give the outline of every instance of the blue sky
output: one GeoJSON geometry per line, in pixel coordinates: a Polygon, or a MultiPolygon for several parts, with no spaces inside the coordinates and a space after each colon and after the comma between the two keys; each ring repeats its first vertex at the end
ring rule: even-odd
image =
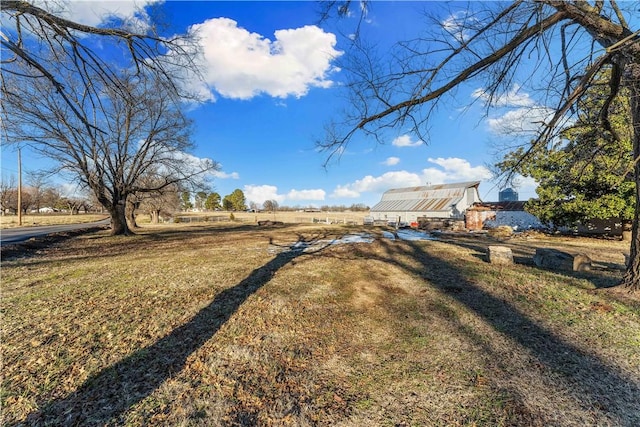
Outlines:
{"type": "MultiPolygon", "coordinates": [[[[427,145],[403,129],[390,130],[381,144],[358,134],[339,158],[324,166],[328,153],[316,150],[315,141],[323,137],[325,123],[339,115],[344,105],[344,71],[339,68],[339,61],[348,46],[348,38],[341,36],[335,24],[319,24],[318,3],[309,1],[255,2],[248,1],[228,2],[207,1],[189,2],[174,1],[160,4],[170,25],[166,30],[167,35],[199,29],[204,56],[200,66],[207,85],[193,78],[191,89],[198,91],[207,101],[188,110],[195,123],[193,155],[218,161],[222,168],[213,179],[213,190],[225,196],[237,188],[243,190],[248,200],[259,204],[273,198],[281,205],[302,206],[376,204],[385,189],[481,179],[480,196],[485,201],[497,200],[498,189],[491,180],[486,165],[495,162],[491,154],[501,124],[521,119],[521,107],[533,105],[533,100],[516,86],[508,96],[508,105],[485,118],[482,102],[482,89],[477,83],[462,87],[450,102],[442,104],[430,124],[430,139],[427,145]]],[[[436,2],[374,2],[362,26],[367,36],[385,46],[419,34],[424,27],[423,10],[441,6],[436,2]]],[[[130,2],[68,2],[67,17],[91,25],[98,25],[107,12],[126,17],[134,13],[130,2]]],[[[2,145],[2,173],[5,177],[17,171],[15,151],[2,145]]],[[[46,166],[48,161],[23,150],[23,170],[33,170],[46,166]]],[[[519,190],[521,198],[535,197],[532,183],[525,181],[519,190]]],[[[339,24],[343,30],[354,24],[347,19],[339,24]]]]}

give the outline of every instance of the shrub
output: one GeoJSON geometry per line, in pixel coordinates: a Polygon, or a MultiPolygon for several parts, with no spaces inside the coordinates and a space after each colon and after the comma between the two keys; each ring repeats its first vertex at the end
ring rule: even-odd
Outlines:
{"type": "Polygon", "coordinates": [[[498,239],[503,239],[510,238],[513,234],[513,230],[510,226],[504,225],[502,225],[488,230],[488,234],[492,237],[498,239]]]}

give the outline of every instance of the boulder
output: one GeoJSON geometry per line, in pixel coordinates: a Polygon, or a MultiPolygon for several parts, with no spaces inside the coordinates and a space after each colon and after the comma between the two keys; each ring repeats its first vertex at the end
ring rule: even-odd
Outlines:
{"type": "Polygon", "coordinates": [[[587,271],[591,269],[591,260],[587,255],[580,253],[568,253],[556,249],[546,248],[538,248],[533,258],[535,264],[539,267],[551,270],[572,271],[587,271]]]}
{"type": "Polygon", "coordinates": [[[258,221],[258,226],[274,226],[283,225],[284,223],[280,221],[264,220],[260,221],[258,221]]]}
{"type": "Polygon", "coordinates": [[[492,264],[509,265],[513,264],[513,256],[511,248],[503,246],[497,246],[493,245],[488,247],[487,251],[488,261],[492,264]]]}

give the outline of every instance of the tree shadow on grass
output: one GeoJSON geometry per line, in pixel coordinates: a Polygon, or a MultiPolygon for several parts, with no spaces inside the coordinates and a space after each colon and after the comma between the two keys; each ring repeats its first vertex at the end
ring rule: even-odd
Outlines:
{"type": "Polygon", "coordinates": [[[30,266],[50,263],[47,255],[49,251],[55,250],[58,258],[65,252],[77,253],[77,249],[69,246],[67,242],[82,235],[87,240],[101,240],[101,251],[82,251],[82,255],[67,256],[66,259],[76,261],[91,260],[97,258],[104,260],[111,257],[117,257],[129,250],[144,250],[144,244],[168,243],[174,241],[184,241],[185,237],[195,238],[206,236],[219,237],[227,234],[252,233],[259,231],[287,231],[291,228],[295,228],[295,224],[287,224],[273,228],[267,227],[261,229],[255,224],[233,224],[220,226],[203,225],[190,227],[182,230],[178,229],[149,229],[139,228],[133,235],[125,236],[111,236],[105,232],[105,227],[99,227],[52,234],[33,238],[23,242],[5,245],[0,248],[0,256],[3,261],[28,261],[30,266]],[[146,239],[143,243],[139,239],[146,239]]]}
{"type": "Polygon", "coordinates": [[[298,224],[289,223],[271,227],[266,226],[261,227],[253,223],[233,223],[229,224],[225,223],[221,223],[200,223],[196,225],[191,225],[187,228],[183,229],[150,229],[140,228],[136,234],[143,235],[155,240],[178,239],[183,239],[185,234],[195,235],[194,236],[211,234],[214,233],[219,234],[245,232],[268,231],[276,230],[281,231],[296,227],[298,224]]]}
{"type": "MultiPolygon", "coordinates": [[[[182,370],[188,357],[215,335],[247,299],[251,295],[269,282],[276,272],[305,252],[296,248],[314,243],[318,236],[308,240],[300,234],[297,245],[281,246],[281,250],[274,258],[264,265],[254,270],[238,284],[219,293],[210,304],[201,310],[190,320],[153,344],[139,350],[117,363],[101,371],[89,378],[75,391],[63,398],[49,402],[43,405],[41,410],[32,413],[27,417],[26,425],[91,425],[124,424],[123,416],[130,408],[150,395],[165,381],[182,370]]],[[[326,246],[315,249],[319,252],[326,246]]]]}
{"type": "Polygon", "coordinates": [[[394,263],[405,270],[422,277],[432,286],[462,304],[502,334],[524,349],[555,378],[559,378],[558,387],[573,395],[578,405],[587,413],[596,410],[613,419],[616,425],[640,426],[640,407],[637,400],[640,395],[640,383],[621,369],[602,360],[593,354],[589,354],[558,336],[523,313],[504,299],[497,297],[465,277],[464,272],[449,262],[427,252],[423,246],[431,243],[401,242],[383,241],[388,255],[380,257],[381,261],[394,263]],[[407,257],[419,262],[405,263],[398,261],[407,257]]]}
{"type": "MultiPolygon", "coordinates": [[[[513,260],[515,264],[536,268],[542,271],[550,271],[535,264],[533,257],[536,252],[536,247],[519,242],[483,241],[472,241],[465,239],[448,238],[440,241],[445,243],[457,246],[474,251],[473,256],[483,261],[488,262],[487,248],[492,245],[505,246],[511,248],[513,255],[513,260]]],[[[596,289],[617,287],[620,283],[622,277],[614,277],[612,273],[624,271],[623,267],[617,264],[598,262],[594,262],[592,269],[589,271],[553,271],[553,273],[562,275],[568,278],[582,279],[590,282],[596,289]]],[[[567,251],[567,249],[557,249],[561,251],[567,251]]],[[[569,249],[568,252],[575,252],[569,249]]]]}
{"type": "Polygon", "coordinates": [[[39,251],[44,250],[59,245],[72,238],[89,233],[98,233],[106,228],[102,226],[97,226],[84,229],[62,232],[48,234],[31,238],[25,241],[8,244],[3,245],[0,249],[0,258],[4,261],[27,258],[31,257],[39,251]]]}

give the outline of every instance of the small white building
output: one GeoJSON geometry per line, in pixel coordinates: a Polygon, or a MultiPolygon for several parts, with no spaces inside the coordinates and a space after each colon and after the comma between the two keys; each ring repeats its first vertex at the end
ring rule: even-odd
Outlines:
{"type": "Polygon", "coordinates": [[[370,214],[374,221],[398,221],[409,224],[416,222],[419,217],[436,218],[457,218],[462,219],[466,210],[474,204],[480,202],[478,188],[480,181],[402,188],[389,190],[384,193],[380,202],[371,208],[370,214]]]}
{"type": "Polygon", "coordinates": [[[525,211],[525,201],[498,201],[500,202],[479,203],[467,210],[465,227],[470,230],[481,230],[485,228],[495,228],[503,225],[507,225],[518,231],[541,228],[544,226],[537,217],[525,211]]]}

